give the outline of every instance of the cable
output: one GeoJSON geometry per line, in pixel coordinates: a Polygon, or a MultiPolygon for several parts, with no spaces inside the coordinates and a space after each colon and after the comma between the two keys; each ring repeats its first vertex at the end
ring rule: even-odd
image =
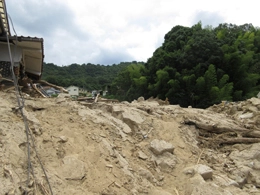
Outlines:
{"type": "MultiPolygon", "coordinates": [[[[12,28],[16,36],[15,35],[16,39],[16,42],[18,42],[17,36],[18,37],[15,29],[13,23],[11,16],[7,13],[9,19],[11,23],[12,28]]],[[[23,93],[22,95],[21,90],[18,90],[20,95],[22,98],[22,104],[24,107],[24,102],[23,93]]],[[[14,56],[16,56],[16,51],[17,47],[15,44],[14,56]]],[[[18,79],[17,82],[16,84],[18,84],[18,79]]],[[[11,68],[14,66],[9,67],[11,68]]]]}
{"type": "MultiPolygon", "coordinates": [[[[35,177],[33,169],[31,162],[30,151],[30,145],[29,134],[32,141],[32,146],[35,151],[36,155],[37,158],[40,164],[42,171],[43,171],[51,193],[51,195],[53,195],[52,189],[46,172],[42,162],[39,157],[35,144],[32,133],[31,133],[29,128],[27,119],[23,112],[24,103],[24,99],[21,92],[18,87],[18,83],[15,75],[13,67],[14,67],[14,64],[11,51],[9,38],[7,33],[7,36],[6,34],[8,46],[9,55],[11,63],[11,70],[12,76],[14,83],[15,88],[15,92],[19,108],[20,111],[23,118],[23,121],[25,125],[27,142],[28,163],[27,187],[29,187],[30,175],[30,173],[31,171],[34,179],[35,177]],[[20,98],[19,96],[20,94],[20,98]]],[[[16,35],[16,41],[17,39],[17,35],[11,18],[9,14],[8,17],[10,19],[12,27],[16,35]]],[[[16,52],[16,46],[15,48],[15,54],[16,52]]],[[[25,193],[27,195],[27,189],[25,193]]]]}
{"type": "MultiPolygon", "coordinates": [[[[29,186],[30,174],[31,165],[30,156],[30,145],[29,138],[28,125],[25,116],[23,112],[23,106],[21,106],[20,97],[19,99],[18,92],[18,88],[15,75],[14,73],[13,66],[14,65],[11,52],[9,39],[8,34],[6,35],[7,39],[9,55],[11,63],[11,70],[13,81],[14,81],[15,93],[17,100],[20,111],[23,118],[23,119],[25,126],[26,131],[27,145],[28,161],[28,168],[27,183],[27,187],[29,186]]],[[[26,195],[27,195],[27,191],[26,190],[26,195]]]]}

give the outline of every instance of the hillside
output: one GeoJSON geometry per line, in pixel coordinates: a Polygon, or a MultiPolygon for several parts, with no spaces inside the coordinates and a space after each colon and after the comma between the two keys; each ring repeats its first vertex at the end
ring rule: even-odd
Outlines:
{"type": "Polygon", "coordinates": [[[41,168],[41,162],[47,175],[53,194],[76,195],[86,194],[91,195],[188,195],[208,194],[213,195],[231,195],[260,194],[260,183],[259,122],[260,100],[253,97],[243,102],[233,102],[216,105],[207,109],[183,108],[177,105],[167,105],[167,102],[154,99],[145,100],[141,98],[131,103],[126,102],[114,103],[105,102],[90,103],[73,101],[63,95],[57,98],[36,98],[25,95],[25,106],[23,110],[28,120],[30,143],[30,158],[31,166],[28,168],[27,142],[24,123],[17,107],[15,94],[10,89],[6,91],[0,91],[0,157],[1,166],[0,183],[1,194],[5,195],[18,194],[51,194],[44,173],[41,168]],[[31,170],[30,181],[27,182],[28,170],[31,170]]]}
{"type": "Polygon", "coordinates": [[[148,59],[143,68],[132,65],[123,71],[115,81],[115,92],[112,93],[122,97],[126,100],[131,101],[141,96],[148,98],[153,96],[163,100],[168,99],[171,104],[178,104],[184,107],[192,106],[198,108],[206,108],[214,104],[217,104],[224,100],[231,101],[242,101],[255,96],[260,91],[260,57],[260,29],[251,24],[237,25],[224,23],[214,28],[210,26],[203,27],[200,22],[190,27],[176,25],[164,36],[164,41],[161,46],[155,50],[152,57],[148,59]],[[127,77],[128,82],[125,81],[127,77]]]}
{"type": "Polygon", "coordinates": [[[178,104],[183,107],[187,107],[190,105],[197,108],[206,108],[214,104],[218,104],[222,101],[243,101],[257,95],[260,90],[260,29],[250,24],[239,25],[223,23],[214,28],[210,26],[203,27],[200,22],[190,27],[176,25],[164,37],[164,41],[161,46],[156,49],[151,57],[145,62],[123,62],[117,65],[110,66],[106,66],[90,64],[72,64],[68,66],[60,67],[50,64],[45,64],[44,67],[43,79],[51,83],[65,87],[71,85],[75,85],[84,88],[88,90],[107,89],[111,97],[122,100],[131,101],[141,96],[147,98],[152,97],[156,97],[162,100],[168,99],[171,104],[178,104]]]}
{"type": "Polygon", "coordinates": [[[132,64],[137,64],[137,62],[122,62],[119,64],[115,64],[110,66],[89,64],[91,63],[81,65],[77,64],[73,64],[66,66],[58,66],[54,64],[50,63],[44,63],[43,70],[43,74],[42,79],[54,84],[66,87],[73,85],[86,89],[90,91],[95,90],[105,89],[105,87],[110,86],[112,82],[119,72],[129,65],[132,64]]]}

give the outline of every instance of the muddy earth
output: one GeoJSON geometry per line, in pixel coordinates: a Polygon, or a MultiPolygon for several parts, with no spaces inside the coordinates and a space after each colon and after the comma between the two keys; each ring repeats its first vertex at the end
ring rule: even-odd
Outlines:
{"type": "Polygon", "coordinates": [[[242,102],[224,102],[206,109],[183,108],[178,105],[169,105],[165,102],[154,99],[145,100],[141,97],[133,102],[104,102],[100,101],[91,103],[83,101],[74,101],[62,94],[56,98],[35,98],[24,94],[24,107],[19,109],[16,94],[12,90],[0,91],[0,195],[7,195],[33,194],[88,195],[233,195],[260,194],[260,99],[252,98],[242,102]]]}

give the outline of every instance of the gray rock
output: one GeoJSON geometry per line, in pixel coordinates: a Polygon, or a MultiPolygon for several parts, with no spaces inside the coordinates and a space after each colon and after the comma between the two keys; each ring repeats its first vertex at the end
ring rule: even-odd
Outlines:
{"type": "Polygon", "coordinates": [[[254,116],[254,114],[252,113],[246,113],[239,116],[240,119],[247,119],[255,117],[254,116]]]}
{"type": "Polygon", "coordinates": [[[154,178],[154,177],[150,171],[142,168],[141,167],[138,171],[139,175],[144,178],[151,182],[153,182],[154,178]]]}
{"type": "Polygon", "coordinates": [[[185,195],[190,195],[195,187],[200,185],[201,184],[205,183],[205,182],[201,175],[197,174],[195,175],[193,175],[195,176],[187,180],[185,191],[185,195]]]}
{"type": "Polygon", "coordinates": [[[229,114],[232,115],[234,115],[238,110],[237,111],[237,106],[232,106],[230,110],[229,109],[229,114]]]}
{"type": "Polygon", "coordinates": [[[231,179],[225,175],[215,175],[214,178],[214,183],[220,186],[221,187],[225,187],[232,186],[239,187],[239,184],[235,181],[231,179]]]}
{"type": "Polygon", "coordinates": [[[173,153],[174,151],[174,146],[170,143],[167,142],[163,140],[154,139],[151,143],[150,146],[150,150],[156,155],[160,155],[166,152],[173,153]]]}
{"type": "Polygon", "coordinates": [[[253,113],[258,112],[258,108],[254,106],[248,106],[247,109],[248,111],[253,113]]]}
{"type": "Polygon", "coordinates": [[[253,163],[253,169],[258,170],[260,170],[260,162],[256,160],[254,160],[253,163]]]}
{"type": "Polygon", "coordinates": [[[255,106],[260,105],[260,99],[258,98],[252,98],[249,100],[252,104],[253,105],[255,106]]]}
{"type": "Polygon", "coordinates": [[[129,121],[131,123],[139,125],[143,123],[144,121],[143,117],[137,112],[135,112],[131,110],[124,110],[126,111],[122,112],[122,115],[123,121],[127,122],[129,121]]]}
{"type": "Polygon", "coordinates": [[[205,165],[199,164],[197,165],[196,165],[189,167],[185,168],[183,171],[184,174],[190,174],[192,175],[197,173],[202,176],[204,180],[211,179],[212,179],[213,174],[213,170],[209,167],[205,165]]]}
{"type": "Polygon", "coordinates": [[[144,152],[140,151],[138,151],[138,158],[143,159],[141,160],[146,160],[148,157],[144,152]]]}
{"type": "Polygon", "coordinates": [[[235,180],[240,186],[241,187],[248,182],[249,177],[251,172],[252,172],[252,169],[246,166],[240,166],[240,167],[232,172],[232,174],[231,178],[235,180]]]}
{"type": "Polygon", "coordinates": [[[60,139],[59,142],[63,142],[64,143],[68,141],[68,138],[65,136],[60,136],[59,139],[60,139]]]}
{"type": "Polygon", "coordinates": [[[156,164],[158,166],[164,171],[170,171],[174,168],[175,168],[177,161],[176,157],[172,154],[168,152],[166,152],[159,156],[152,156],[152,162],[153,160],[156,164]]]}
{"type": "Polygon", "coordinates": [[[142,96],[138,98],[137,101],[140,102],[145,101],[144,96],[143,98],[142,96]]]}
{"type": "Polygon", "coordinates": [[[204,180],[211,179],[212,179],[213,171],[210,167],[209,167],[205,165],[199,164],[195,166],[195,171],[201,175],[204,179],[204,180]]]}
{"type": "Polygon", "coordinates": [[[82,161],[78,160],[76,156],[65,156],[63,159],[63,164],[60,170],[60,173],[65,179],[70,180],[80,180],[85,177],[86,172],[84,163],[82,161]]]}
{"type": "Polygon", "coordinates": [[[240,186],[244,186],[242,185],[246,184],[247,180],[247,178],[242,176],[236,176],[236,181],[240,186]]]}

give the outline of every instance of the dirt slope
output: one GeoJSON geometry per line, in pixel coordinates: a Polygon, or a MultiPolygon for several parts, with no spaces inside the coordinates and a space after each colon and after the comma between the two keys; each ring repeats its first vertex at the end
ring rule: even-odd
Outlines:
{"type": "Polygon", "coordinates": [[[258,141],[260,100],[255,98],[241,103],[233,103],[216,105],[206,110],[189,108],[182,108],[177,105],[163,105],[155,100],[144,101],[140,99],[131,103],[126,102],[116,103],[103,102],[91,103],[72,101],[66,97],[50,98],[34,98],[25,96],[25,103],[24,112],[27,118],[30,134],[34,141],[30,140],[30,155],[31,167],[28,167],[28,149],[24,122],[17,107],[16,97],[13,92],[0,92],[0,194],[51,194],[45,175],[41,168],[41,161],[48,177],[53,194],[86,195],[132,195],[136,194],[161,195],[178,195],[221,194],[225,195],[260,194],[260,154],[258,141]],[[237,141],[241,134],[248,141],[249,131],[255,133],[250,138],[255,138],[253,142],[229,143],[223,143],[219,140],[233,140],[237,141]],[[28,182],[28,170],[31,170],[30,181],[28,182]],[[218,133],[224,129],[232,132],[226,132],[218,133]]]}

